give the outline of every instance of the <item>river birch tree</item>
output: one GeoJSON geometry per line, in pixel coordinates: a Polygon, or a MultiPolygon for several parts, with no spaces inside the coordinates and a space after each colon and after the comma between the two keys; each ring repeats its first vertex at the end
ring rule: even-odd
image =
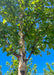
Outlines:
{"type": "MultiPolygon", "coordinates": [[[[2,16],[2,20],[0,22],[0,47],[4,48],[1,50],[4,52],[6,51],[7,52],[7,56],[9,56],[11,54],[15,55],[18,59],[19,60],[18,75],[26,75],[26,66],[27,62],[32,54],[36,55],[40,54],[38,55],[42,56],[41,51],[43,51],[44,52],[46,47],[48,46],[48,48],[53,48],[54,50],[54,27],[53,22],[54,24],[53,18],[54,16],[53,9],[54,11],[53,6],[53,0],[0,0],[0,15],[2,16]],[[27,51],[29,54],[28,58],[26,58],[27,51]]],[[[50,54],[49,50],[48,52],[47,50],[47,54],[50,54]]]]}

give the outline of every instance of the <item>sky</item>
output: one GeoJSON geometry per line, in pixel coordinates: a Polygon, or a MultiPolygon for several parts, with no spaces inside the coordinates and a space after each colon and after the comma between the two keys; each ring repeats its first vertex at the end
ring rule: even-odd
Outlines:
{"type": "MultiPolygon", "coordinates": [[[[48,56],[46,52],[47,50],[46,48],[44,53],[43,51],[42,53],[43,57],[40,57],[40,55],[35,56],[35,55],[30,56],[32,57],[32,67],[35,63],[37,65],[37,69],[38,73],[43,73],[43,69],[46,68],[47,70],[46,65],[47,62],[51,64],[54,62],[54,57],[53,59],[54,55],[54,51],[52,48],[48,50],[52,53],[49,55],[48,56]]],[[[10,64],[11,62],[11,56],[6,56],[6,52],[4,53],[2,53],[2,48],[0,48],[0,65],[2,65],[2,75],[3,75],[7,72],[5,71],[8,71],[8,67],[6,66],[6,62],[7,60],[10,64]]]]}

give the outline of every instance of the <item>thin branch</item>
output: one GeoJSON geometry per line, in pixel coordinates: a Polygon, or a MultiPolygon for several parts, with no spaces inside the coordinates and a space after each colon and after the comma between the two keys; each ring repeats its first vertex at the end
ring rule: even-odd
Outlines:
{"type": "Polygon", "coordinates": [[[36,43],[39,39],[40,38],[36,39],[36,42],[35,40],[33,47],[32,45],[32,50],[30,54],[27,59],[27,61],[28,61],[34,51],[34,48],[36,43]]]}
{"type": "Polygon", "coordinates": [[[18,58],[22,55],[19,54],[15,54],[17,53],[13,52],[13,47],[11,50],[13,54],[14,55],[18,58]]]}
{"type": "Polygon", "coordinates": [[[33,49],[27,59],[27,62],[31,56],[33,52],[33,49]]]}
{"type": "MultiPolygon", "coordinates": [[[[22,55],[19,54],[15,54],[17,53],[13,52],[13,48],[11,48],[11,51],[13,54],[14,55],[18,58],[22,55]]],[[[10,44],[6,39],[6,43],[10,45],[10,44]]]]}

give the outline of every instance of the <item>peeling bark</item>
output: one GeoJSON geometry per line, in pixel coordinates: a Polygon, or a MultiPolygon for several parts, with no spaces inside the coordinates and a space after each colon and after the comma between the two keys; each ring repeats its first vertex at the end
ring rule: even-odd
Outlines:
{"type": "Polygon", "coordinates": [[[20,30],[18,35],[20,36],[19,42],[19,46],[22,48],[19,49],[19,53],[21,56],[19,58],[19,62],[18,71],[18,75],[26,75],[26,61],[23,59],[26,59],[25,47],[24,44],[23,34],[20,30]]]}

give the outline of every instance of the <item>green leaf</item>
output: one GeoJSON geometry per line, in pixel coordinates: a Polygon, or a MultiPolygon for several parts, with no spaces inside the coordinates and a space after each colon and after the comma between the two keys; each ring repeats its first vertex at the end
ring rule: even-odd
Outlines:
{"type": "Polygon", "coordinates": [[[6,19],[3,19],[3,24],[5,24],[7,22],[6,19]]]}

